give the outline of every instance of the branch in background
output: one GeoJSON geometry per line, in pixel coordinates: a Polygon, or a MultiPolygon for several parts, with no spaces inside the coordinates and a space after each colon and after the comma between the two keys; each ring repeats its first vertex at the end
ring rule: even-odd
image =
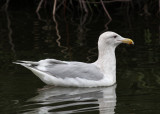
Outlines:
{"type": "Polygon", "coordinates": [[[53,9],[53,17],[55,15],[56,9],[57,0],[54,0],[53,9]]]}
{"type": "MultiPolygon", "coordinates": [[[[105,7],[104,3],[119,2],[129,2],[133,0],[113,0],[105,1],[101,0],[98,2],[93,2],[95,1],[92,2],[91,0],[91,2],[87,0],[88,1],[83,0],[79,0],[79,3],[81,11],[83,10],[87,13],[88,13],[88,9],[86,3],[90,4],[93,3],[94,4],[101,3],[105,12],[111,21],[111,18],[106,8],[105,7]]],[[[56,12],[56,10],[60,8],[61,5],[62,7],[62,3],[63,4],[65,0],[61,1],[63,2],[58,3],[60,5],[57,6],[57,0],[54,0],[53,8],[53,12],[52,12],[54,16],[56,12]]],[[[40,1],[36,10],[36,12],[39,12],[40,8],[41,8],[42,4],[44,1],[45,0],[40,0],[40,1]]],[[[74,1],[70,0],[70,4],[74,5],[71,3],[74,1]]]]}
{"type": "Polygon", "coordinates": [[[62,46],[60,40],[61,40],[61,36],[59,32],[58,25],[58,23],[54,15],[53,17],[53,21],[55,22],[55,26],[57,37],[56,41],[58,45],[58,47],[62,48],[61,52],[65,55],[64,58],[66,57],[67,53],[68,47],[62,46]]]}
{"type": "MultiPolygon", "coordinates": [[[[66,5],[66,0],[65,0],[63,4],[64,8],[65,11],[66,9],[70,12],[72,12],[72,10],[70,9],[71,8],[66,5]]],[[[56,7],[56,9],[57,9],[57,8],[56,7]]]]}
{"type": "Polygon", "coordinates": [[[83,1],[85,0],[82,0],[82,4],[86,13],[88,13],[88,10],[85,2],[83,1]]]}
{"type": "MultiPolygon", "coordinates": [[[[11,45],[11,49],[14,54],[15,54],[15,50],[14,47],[15,47],[12,39],[12,34],[11,21],[9,17],[8,9],[8,5],[10,1],[11,0],[6,0],[5,6],[5,10],[7,21],[7,26],[8,30],[9,34],[8,32],[9,44],[11,45]]],[[[15,55],[15,56],[16,56],[17,55],[15,55]]]]}
{"type": "MultiPolygon", "coordinates": [[[[111,0],[109,1],[103,1],[103,3],[107,3],[118,2],[129,2],[133,0],[111,0]]],[[[102,3],[100,2],[88,2],[90,3],[94,3],[92,4],[97,3],[102,3]]],[[[85,2],[87,2],[86,0],[85,2]]]]}
{"type": "Polygon", "coordinates": [[[112,19],[107,10],[103,2],[103,0],[100,0],[101,4],[102,4],[103,8],[109,19],[111,22],[112,19]]]}
{"type": "Polygon", "coordinates": [[[67,0],[64,0],[60,3],[59,4],[56,8],[57,11],[60,7],[61,5],[62,7],[63,3],[67,0]]]}
{"type": "MultiPolygon", "coordinates": [[[[68,8],[70,12],[71,11],[72,13],[72,10],[69,9],[69,7],[74,7],[75,9],[73,2],[77,2],[78,1],[79,4],[79,7],[75,7],[77,8],[81,7],[80,8],[81,12],[85,11],[85,13],[88,13],[90,10],[92,13],[92,8],[89,6],[92,4],[95,6],[97,6],[97,4],[101,4],[102,5],[105,12],[110,19],[111,19],[111,17],[106,9],[104,4],[106,3],[121,2],[131,2],[131,5],[134,10],[133,1],[134,0],[98,0],[100,1],[92,0],[79,0],[76,1],[72,0],[67,1],[68,0],[61,0],[62,1],[58,0],[60,1],[56,0],[53,0],[54,4],[53,5],[53,14],[54,16],[56,12],[60,7],[61,9],[62,5],[64,2],[65,1],[67,2],[67,5],[63,7],[67,8],[66,9],[68,8]]],[[[36,12],[40,12],[39,11],[42,5],[42,3],[46,1],[46,2],[49,0],[39,0],[39,3],[37,7],[36,12]]],[[[145,4],[143,8],[143,10],[146,15],[150,15],[150,12],[148,10],[148,4],[145,4]]],[[[158,7],[157,15],[160,15],[160,0],[157,0],[159,8],[158,7]]],[[[136,5],[137,3],[140,8],[141,4],[140,0],[136,0],[136,5]]]]}
{"type": "Polygon", "coordinates": [[[80,9],[82,9],[82,5],[81,0],[79,0],[80,9]]]}
{"type": "Polygon", "coordinates": [[[44,0],[40,0],[40,1],[36,10],[36,13],[38,13],[44,0]]]}
{"type": "Polygon", "coordinates": [[[55,16],[53,16],[53,21],[55,22],[55,26],[57,37],[58,37],[56,41],[59,47],[61,47],[61,43],[59,41],[61,38],[61,36],[59,32],[58,25],[57,21],[56,20],[55,16]]]}

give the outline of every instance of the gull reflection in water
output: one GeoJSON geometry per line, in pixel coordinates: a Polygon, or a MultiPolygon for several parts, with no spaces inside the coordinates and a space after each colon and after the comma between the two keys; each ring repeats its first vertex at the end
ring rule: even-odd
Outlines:
{"type": "Polygon", "coordinates": [[[112,114],[116,113],[114,112],[116,104],[116,92],[115,94],[116,85],[108,87],[90,88],[73,88],[57,87],[49,86],[45,87],[38,91],[38,95],[32,98],[27,101],[26,105],[23,106],[23,110],[20,110],[25,114],[54,114],[63,114],[72,113],[91,112],[98,112],[101,114],[112,114]]]}

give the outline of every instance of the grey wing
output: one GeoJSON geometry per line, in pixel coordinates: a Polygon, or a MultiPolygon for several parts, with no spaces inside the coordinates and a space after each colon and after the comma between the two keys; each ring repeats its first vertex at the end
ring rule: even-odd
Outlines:
{"type": "Polygon", "coordinates": [[[78,62],[70,62],[62,61],[54,59],[44,59],[46,60],[42,60],[38,62],[26,61],[20,61],[21,63],[19,64],[22,64],[22,62],[29,67],[31,67],[35,69],[39,70],[53,76],[57,78],[63,78],[61,79],[68,78],[80,78],[84,79],[98,81],[96,80],[101,80],[103,78],[103,74],[100,72],[99,68],[98,68],[93,64],[78,62]]]}
{"type": "MultiPolygon", "coordinates": [[[[43,62],[47,64],[41,69],[41,67],[39,67],[39,66],[43,66],[44,65],[39,65],[38,67],[36,68],[45,72],[49,74],[58,78],[81,78],[89,80],[96,80],[94,81],[101,80],[103,78],[103,74],[100,72],[99,68],[98,68],[93,64],[78,62],[69,62],[61,61],[53,59],[52,59],[45,61],[46,62],[43,62]]],[[[42,64],[42,62],[40,63],[42,64]]]]}
{"type": "Polygon", "coordinates": [[[94,81],[101,80],[103,78],[103,74],[100,71],[95,65],[91,64],[84,63],[78,62],[67,62],[69,63],[54,64],[47,66],[46,67],[47,73],[52,75],[58,78],[81,78],[89,80],[96,80],[94,81]]]}

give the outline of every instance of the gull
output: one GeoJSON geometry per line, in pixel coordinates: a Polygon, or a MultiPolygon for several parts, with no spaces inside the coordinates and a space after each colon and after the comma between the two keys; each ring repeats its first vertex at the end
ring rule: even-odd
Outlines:
{"type": "Polygon", "coordinates": [[[53,59],[47,59],[41,60],[37,62],[29,61],[21,61],[13,62],[13,63],[22,65],[23,66],[30,70],[46,84],[48,85],[61,86],[70,87],[68,86],[77,87],[91,87],[106,86],[110,86],[115,84],[116,82],[116,63],[115,50],[118,45],[122,43],[130,44],[134,44],[134,43],[131,39],[127,38],[125,38],[116,33],[111,31],[108,31],[103,33],[99,36],[98,45],[98,58],[95,62],[91,63],[87,63],[74,61],[64,61],[53,59]]]}

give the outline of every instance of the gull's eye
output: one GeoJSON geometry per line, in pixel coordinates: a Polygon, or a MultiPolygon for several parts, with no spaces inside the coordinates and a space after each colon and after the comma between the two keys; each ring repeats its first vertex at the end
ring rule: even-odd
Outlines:
{"type": "Polygon", "coordinates": [[[113,37],[113,38],[117,38],[117,35],[116,35],[114,36],[113,37]]]}

